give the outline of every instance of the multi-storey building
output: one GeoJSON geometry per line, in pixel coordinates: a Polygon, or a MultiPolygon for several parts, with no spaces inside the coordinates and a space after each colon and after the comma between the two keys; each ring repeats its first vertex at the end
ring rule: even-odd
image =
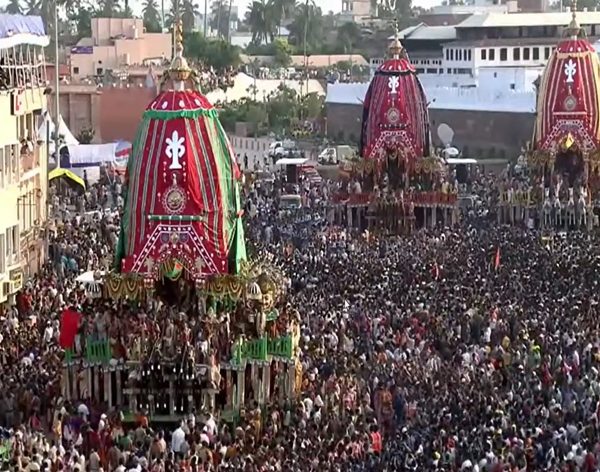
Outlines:
{"type": "Polygon", "coordinates": [[[374,4],[369,0],[342,0],[342,10],[338,15],[338,20],[340,24],[348,22],[362,23],[373,17],[376,13],[374,4]]]}
{"type": "Polygon", "coordinates": [[[91,78],[103,78],[107,72],[154,61],[159,62],[170,61],[172,54],[172,42],[170,33],[150,33],[145,31],[142,19],[128,18],[92,18],[91,23],[92,36],[80,39],[76,46],[72,47],[70,53],[70,64],[71,80],[76,81],[91,78]]]}
{"type": "Polygon", "coordinates": [[[5,302],[21,288],[24,279],[42,264],[45,256],[44,231],[46,218],[47,172],[47,156],[44,137],[37,136],[37,121],[46,104],[46,83],[43,48],[49,43],[41,18],[3,15],[0,21],[0,119],[2,123],[0,130],[0,201],[2,205],[2,217],[0,221],[0,303],[5,302]]]}
{"type": "MultiPolygon", "coordinates": [[[[456,25],[429,26],[423,23],[401,31],[400,36],[428,97],[433,140],[437,139],[436,128],[441,123],[449,124],[455,131],[455,146],[468,148],[474,157],[499,155],[514,159],[530,139],[535,116],[536,92],[535,82],[542,72],[550,55],[563,36],[571,19],[570,11],[549,13],[501,13],[493,11],[481,14],[473,14],[456,25]]],[[[328,86],[327,95],[328,117],[328,131],[334,135],[359,136],[363,101],[368,85],[336,83],[328,86]]],[[[600,36],[600,12],[578,12],[578,20],[592,43],[600,36]]],[[[382,63],[382,59],[373,58],[370,63],[373,72],[382,63]]]]}

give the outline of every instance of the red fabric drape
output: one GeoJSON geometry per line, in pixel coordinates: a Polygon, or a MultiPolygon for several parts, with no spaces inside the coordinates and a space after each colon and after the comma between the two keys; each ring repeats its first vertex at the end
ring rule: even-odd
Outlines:
{"type": "Polygon", "coordinates": [[[67,349],[73,347],[81,315],[76,311],[69,309],[65,309],[61,316],[59,339],[59,343],[62,348],[67,349]]]}

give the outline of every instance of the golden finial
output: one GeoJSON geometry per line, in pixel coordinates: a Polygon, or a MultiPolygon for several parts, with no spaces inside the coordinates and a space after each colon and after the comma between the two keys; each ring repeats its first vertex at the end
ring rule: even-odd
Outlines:
{"type": "Polygon", "coordinates": [[[174,33],[175,39],[175,52],[181,54],[183,51],[183,23],[181,19],[178,19],[175,24],[175,29],[174,33]]]}
{"type": "Polygon", "coordinates": [[[394,38],[390,44],[388,50],[390,57],[394,59],[398,59],[402,56],[403,47],[400,41],[399,37],[398,24],[396,18],[393,22],[394,38]]]}
{"type": "Polygon", "coordinates": [[[174,27],[175,55],[168,71],[169,76],[176,85],[176,88],[183,89],[186,80],[190,78],[192,71],[183,55],[183,29],[180,17],[175,23],[174,27]]]}
{"type": "Polygon", "coordinates": [[[573,0],[571,6],[571,14],[572,18],[566,30],[567,35],[573,39],[577,39],[583,32],[582,28],[579,25],[576,18],[577,6],[577,0],[573,0]]]}

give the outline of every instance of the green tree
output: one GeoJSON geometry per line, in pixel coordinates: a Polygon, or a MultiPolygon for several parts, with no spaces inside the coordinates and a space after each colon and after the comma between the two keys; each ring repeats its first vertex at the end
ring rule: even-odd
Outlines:
{"type": "Polygon", "coordinates": [[[295,0],[270,0],[269,5],[272,11],[273,19],[276,24],[277,28],[277,33],[279,36],[282,24],[286,20],[292,20],[296,9],[295,0]]]}
{"type": "Polygon", "coordinates": [[[229,2],[226,0],[217,0],[212,4],[209,23],[211,28],[216,31],[218,36],[223,38],[228,37],[231,18],[230,17],[229,2]]]}
{"type": "Polygon", "coordinates": [[[291,56],[292,52],[292,49],[286,40],[278,38],[273,41],[274,55],[274,62],[276,66],[283,67],[287,67],[291,64],[292,60],[291,56]]]}
{"type": "Polygon", "coordinates": [[[353,52],[356,45],[360,42],[361,38],[361,33],[360,29],[356,23],[352,22],[347,22],[340,26],[337,31],[337,41],[343,49],[345,53],[349,53],[353,52]]]}
{"type": "Polygon", "coordinates": [[[240,49],[221,39],[214,40],[206,39],[199,31],[184,35],[184,51],[186,56],[191,59],[202,63],[214,69],[218,72],[222,72],[227,69],[238,67],[241,63],[240,53],[240,49]]]}
{"type": "Polygon", "coordinates": [[[266,103],[266,107],[268,118],[268,128],[278,133],[289,130],[294,123],[297,122],[300,113],[298,97],[297,93],[293,90],[282,85],[274,93],[270,94],[266,103]]]}
{"type": "Polygon", "coordinates": [[[322,45],[324,39],[323,22],[323,18],[321,10],[312,0],[306,0],[306,2],[297,5],[293,22],[289,25],[290,33],[290,42],[298,47],[312,49],[322,45]]]}
{"type": "Polygon", "coordinates": [[[77,33],[77,38],[90,37],[92,36],[91,27],[91,19],[94,14],[94,12],[90,7],[86,6],[80,6],[82,7],[68,15],[69,20],[76,25],[77,33]]]}
{"type": "Polygon", "coordinates": [[[117,18],[121,16],[122,12],[119,5],[118,0],[100,0],[99,3],[98,15],[102,17],[109,18],[117,18]]]}
{"type": "Polygon", "coordinates": [[[181,17],[184,32],[189,32],[193,31],[195,24],[195,19],[199,12],[199,8],[198,4],[193,2],[193,0],[183,0],[182,6],[181,17]]]}
{"type": "Polygon", "coordinates": [[[148,32],[161,32],[161,15],[159,11],[159,7],[156,0],[144,0],[142,7],[142,17],[144,22],[144,26],[148,32]]]}
{"type": "Polygon", "coordinates": [[[275,35],[276,25],[276,19],[271,5],[263,0],[254,0],[249,9],[248,18],[248,22],[252,36],[252,42],[257,45],[273,41],[275,35]]]}
{"type": "Polygon", "coordinates": [[[23,11],[20,2],[20,0],[9,0],[9,1],[5,8],[5,12],[9,14],[22,14],[23,11]]]}
{"type": "Polygon", "coordinates": [[[325,104],[324,97],[320,96],[316,93],[313,92],[303,97],[301,105],[301,112],[302,116],[308,119],[315,119],[321,117],[323,113],[325,104]]]}

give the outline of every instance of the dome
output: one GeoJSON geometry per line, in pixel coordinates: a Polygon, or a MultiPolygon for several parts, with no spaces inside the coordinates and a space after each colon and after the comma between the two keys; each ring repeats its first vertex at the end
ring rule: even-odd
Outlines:
{"type": "Polygon", "coordinates": [[[384,159],[392,148],[401,158],[414,163],[416,159],[429,155],[430,139],[427,100],[422,86],[404,48],[396,34],[389,47],[389,57],[377,70],[370,84],[364,101],[360,148],[361,156],[366,159],[384,159]]]}
{"type": "Polygon", "coordinates": [[[260,300],[262,297],[262,292],[260,287],[258,283],[256,282],[252,282],[248,287],[247,294],[247,298],[251,300],[260,300]]]}
{"type": "Polygon", "coordinates": [[[534,146],[536,150],[554,153],[562,147],[575,145],[585,154],[595,151],[600,145],[600,63],[598,55],[593,46],[586,38],[582,36],[583,32],[577,23],[573,10],[573,18],[565,33],[569,36],[559,43],[549,59],[540,82],[538,90],[537,111],[534,146]]]}

